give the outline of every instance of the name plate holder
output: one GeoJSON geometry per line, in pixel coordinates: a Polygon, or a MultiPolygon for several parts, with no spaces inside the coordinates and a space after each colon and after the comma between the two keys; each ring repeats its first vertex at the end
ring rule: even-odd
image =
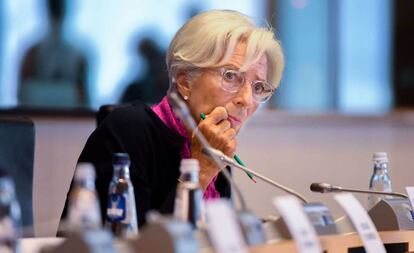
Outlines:
{"type": "Polygon", "coordinates": [[[377,230],[372,220],[366,212],[362,205],[360,203],[352,194],[348,193],[342,193],[334,196],[334,199],[340,204],[343,209],[347,214],[358,233],[361,239],[366,252],[369,253],[386,253],[385,247],[380,238],[377,230]]]}
{"type": "Polygon", "coordinates": [[[274,198],[273,202],[274,206],[278,209],[286,224],[295,242],[298,252],[303,253],[322,253],[322,248],[318,238],[317,234],[310,221],[303,209],[303,207],[295,197],[291,196],[282,196],[274,198]]]}
{"type": "MultiPolygon", "coordinates": [[[[306,215],[310,221],[316,232],[318,236],[327,235],[333,235],[338,234],[337,226],[329,210],[326,206],[321,203],[309,203],[303,205],[303,209],[306,215]]],[[[266,232],[268,239],[272,241],[283,240],[291,240],[292,237],[284,220],[280,217],[273,218],[265,220],[264,228],[266,232]]]]}
{"type": "Polygon", "coordinates": [[[147,216],[148,223],[140,233],[139,239],[133,241],[133,246],[131,247],[139,252],[166,253],[188,253],[197,252],[199,249],[199,245],[194,235],[191,225],[187,222],[178,220],[171,217],[162,216],[155,212],[150,212],[147,216]]]}
{"type": "Polygon", "coordinates": [[[222,253],[247,253],[248,251],[244,238],[234,211],[230,206],[229,202],[222,199],[212,200],[206,202],[206,218],[208,221],[207,226],[207,230],[210,241],[213,247],[214,251],[222,253]]]}
{"type": "Polygon", "coordinates": [[[240,211],[236,213],[237,217],[242,233],[247,245],[251,246],[258,245],[266,243],[266,236],[263,228],[261,220],[255,216],[252,212],[248,211],[240,211]]]}

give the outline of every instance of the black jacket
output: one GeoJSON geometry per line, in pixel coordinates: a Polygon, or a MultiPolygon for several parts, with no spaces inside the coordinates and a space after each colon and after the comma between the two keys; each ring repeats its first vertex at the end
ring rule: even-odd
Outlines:
{"type": "MultiPolygon", "coordinates": [[[[106,213],[108,188],[113,175],[112,162],[112,152],[125,152],[129,154],[131,160],[130,175],[134,187],[138,220],[139,225],[144,224],[147,211],[156,209],[162,213],[173,213],[175,191],[179,176],[180,152],[185,139],[179,134],[165,125],[152,109],[142,103],[138,103],[133,105],[117,109],[108,115],[91,135],[88,140],[77,162],[89,162],[94,164],[96,171],[96,187],[99,197],[102,217],[104,218],[106,213]]],[[[230,197],[230,187],[220,172],[215,184],[217,191],[224,197],[230,197]]],[[[68,199],[65,204],[63,218],[65,216],[68,199]]]]}

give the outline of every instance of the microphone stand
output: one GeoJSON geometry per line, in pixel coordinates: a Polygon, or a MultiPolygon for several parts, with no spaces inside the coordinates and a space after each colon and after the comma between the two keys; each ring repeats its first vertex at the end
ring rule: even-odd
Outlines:
{"type": "Polygon", "coordinates": [[[228,164],[227,165],[235,167],[245,172],[252,174],[256,177],[277,188],[288,193],[293,195],[299,199],[305,204],[309,203],[309,201],[302,195],[297,192],[278,183],[259,173],[249,169],[247,167],[240,165],[234,160],[227,156],[219,150],[210,147],[208,148],[203,148],[202,150],[203,152],[211,157],[215,157],[217,158],[224,163],[228,164]]]}
{"type": "MultiPolygon", "coordinates": [[[[248,245],[257,245],[265,243],[265,236],[261,226],[261,221],[252,213],[248,210],[243,196],[239,188],[231,177],[230,173],[226,170],[224,164],[221,160],[216,157],[211,157],[215,163],[219,168],[223,168],[221,172],[229,183],[232,189],[236,193],[241,205],[241,211],[236,212],[241,229],[243,235],[248,245]]],[[[197,126],[191,115],[189,110],[187,106],[178,95],[176,92],[172,92],[168,95],[170,104],[178,111],[175,111],[182,120],[188,129],[192,130],[196,137],[199,141],[203,148],[211,148],[209,143],[201,132],[197,130],[197,126]]]]}
{"type": "Polygon", "coordinates": [[[388,192],[372,191],[368,191],[353,189],[339,187],[339,189],[337,190],[333,190],[336,192],[349,192],[360,193],[364,193],[380,195],[386,195],[398,197],[403,198],[408,198],[408,196],[402,193],[396,192],[388,192]]]}
{"type": "Polygon", "coordinates": [[[356,193],[369,194],[384,195],[398,197],[408,199],[408,196],[405,194],[397,192],[382,192],[380,191],[362,190],[345,188],[338,186],[331,185],[326,183],[312,183],[310,189],[314,192],[326,193],[337,192],[352,192],[356,193]]]}
{"type": "MultiPolygon", "coordinates": [[[[171,92],[168,96],[168,100],[175,110],[173,111],[181,118],[188,129],[192,130],[196,137],[199,141],[203,148],[211,148],[209,143],[204,136],[199,130],[198,132],[197,126],[194,120],[191,115],[189,110],[187,106],[179,96],[176,92],[171,92]]],[[[230,173],[223,167],[225,167],[221,160],[217,159],[216,157],[212,157],[213,161],[220,168],[224,168],[220,171],[226,179],[230,184],[231,188],[233,189],[237,196],[240,202],[241,209],[247,212],[247,207],[243,196],[240,190],[237,186],[232,179],[230,173]]]]}
{"type": "MultiPolygon", "coordinates": [[[[309,203],[305,197],[295,191],[272,180],[267,177],[262,175],[239,164],[219,150],[209,147],[211,148],[203,148],[202,151],[211,157],[218,159],[224,163],[249,173],[259,178],[267,183],[296,197],[302,201],[304,205],[303,204],[304,211],[309,218],[318,235],[322,235],[337,234],[337,227],[327,207],[320,203],[309,203]],[[322,225],[320,219],[324,221],[322,225]]],[[[272,219],[265,222],[263,226],[270,241],[277,239],[292,239],[291,235],[283,219],[279,218],[280,219],[272,219]]]]}
{"type": "MultiPolygon", "coordinates": [[[[397,192],[387,192],[364,190],[352,189],[344,188],[326,183],[312,183],[310,187],[311,191],[321,193],[344,192],[349,192],[367,194],[371,194],[391,196],[397,197],[399,198],[384,199],[375,204],[368,212],[378,231],[412,230],[414,229],[414,225],[413,221],[414,217],[414,213],[410,207],[408,196],[405,194],[397,192]]],[[[336,222],[343,232],[354,232],[353,227],[349,225],[349,220],[344,216],[337,220],[336,222]]]]}

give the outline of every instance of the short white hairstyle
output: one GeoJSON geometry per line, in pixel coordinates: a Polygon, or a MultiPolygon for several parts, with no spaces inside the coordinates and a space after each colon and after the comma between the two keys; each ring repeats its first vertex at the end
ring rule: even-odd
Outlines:
{"type": "Polygon", "coordinates": [[[217,67],[225,65],[232,57],[238,43],[242,42],[247,44],[245,57],[245,61],[239,71],[244,71],[257,62],[264,54],[267,59],[267,82],[275,88],[279,85],[284,67],[284,57],[280,43],[275,37],[273,30],[270,26],[266,27],[258,27],[251,18],[237,11],[229,10],[210,10],[195,16],[185,23],[175,35],[169,47],[167,55],[167,64],[170,81],[170,87],[169,92],[176,90],[176,85],[175,80],[178,73],[194,69],[217,67]]]}

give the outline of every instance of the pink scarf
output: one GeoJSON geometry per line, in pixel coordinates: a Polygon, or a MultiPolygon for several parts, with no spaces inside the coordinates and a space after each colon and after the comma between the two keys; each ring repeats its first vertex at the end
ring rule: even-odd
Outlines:
{"type": "MultiPolygon", "coordinates": [[[[187,131],[183,123],[180,119],[176,117],[171,107],[168,102],[167,97],[164,97],[160,103],[151,107],[151,108],[155,113],[163,122],[166,125],[171,129],[176,131],[181,136],[184,138],[184,144],[180,153],[182,159],[187,158],[191,158],[191,147],[190,149],[191,144],[187,134],[187,131]]],[[[215,176],[209,184],[204,194],[204,199],[206,200],[211,199],[220,198],[220,193],[216,190],[215,186],[215,182],[218,176],[215,176]]]]}

